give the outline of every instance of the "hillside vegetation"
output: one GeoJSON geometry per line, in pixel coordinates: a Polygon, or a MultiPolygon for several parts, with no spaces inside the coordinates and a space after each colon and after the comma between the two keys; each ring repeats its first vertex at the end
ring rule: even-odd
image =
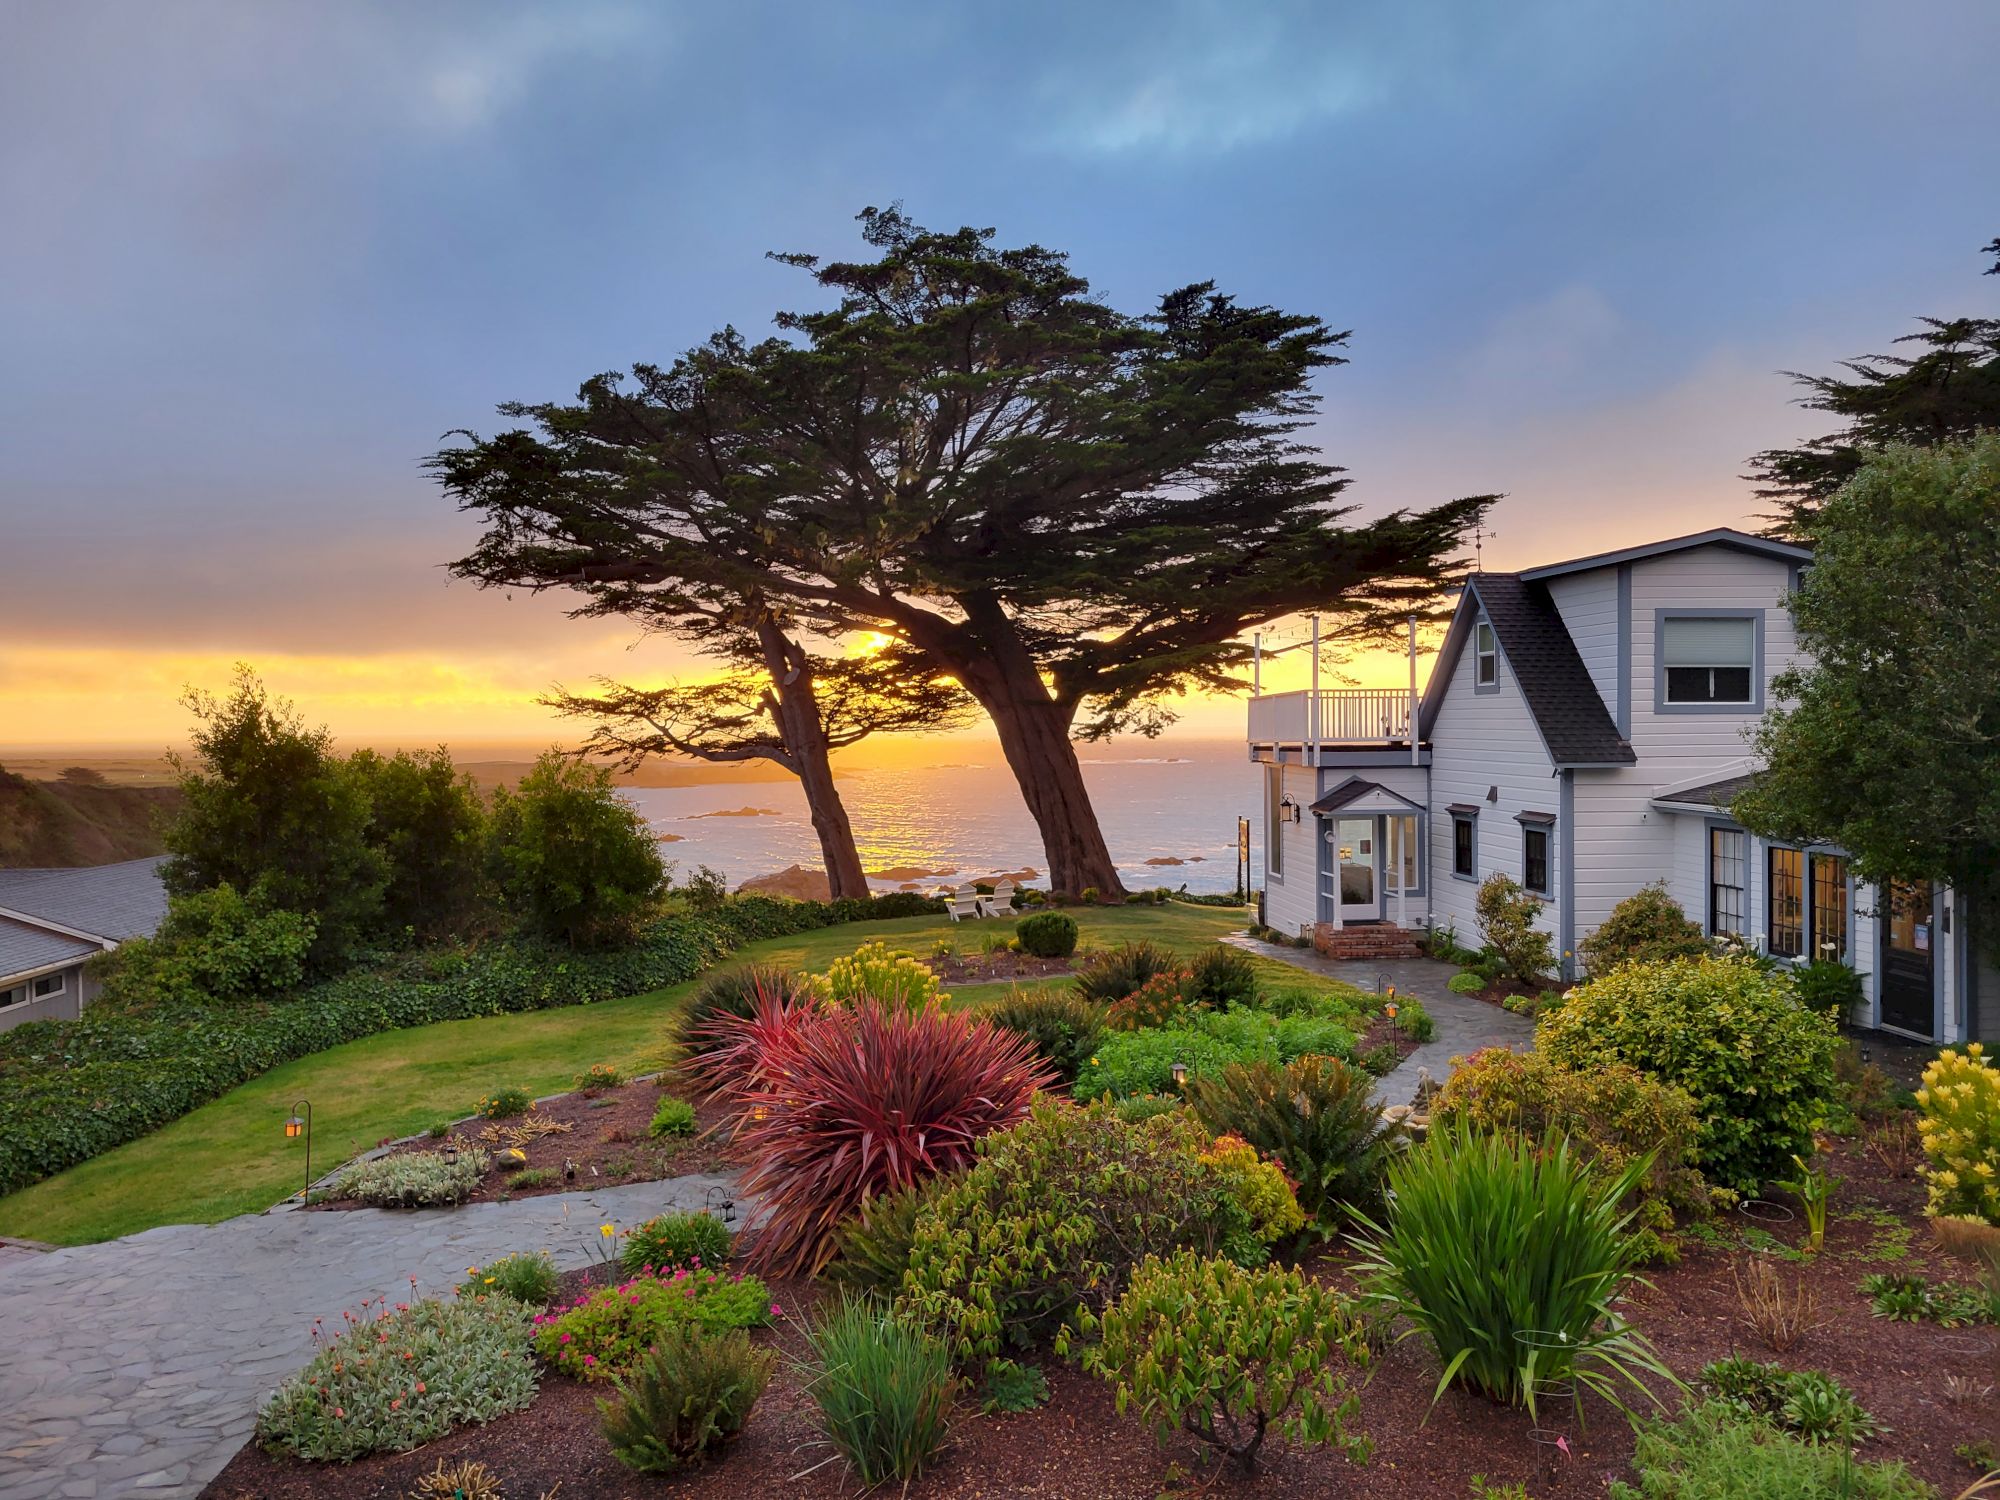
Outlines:
{"type": "Polygon", "coordinates": [[[86,866],[157,855],[166,852],[160,829],[180,799],[177,787],[115,786],[94,772],[74,768],[55,781],[33,780],[0,768],[0,868],[86,866]]]}

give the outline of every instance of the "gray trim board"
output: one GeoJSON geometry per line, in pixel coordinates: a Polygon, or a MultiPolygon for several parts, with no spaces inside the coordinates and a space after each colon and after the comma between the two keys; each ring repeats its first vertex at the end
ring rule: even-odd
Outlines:
{"type": "Polygon", "coordinates": [[[1764,709],[1765,689],[1765,611],[1760,608],[1726,608],[1662,607],[1655,610],[1654,641],[1654,714],[1661,715],[1705,714],[1761,715],[1764,709]],[[1668,703],[1666,696],[1666,669],[1664,646],[1664,625],[1669,620],[1678,618],[1721,619],[1750,619],[1753,623],[1753,650],[1750,672],[1751,699],[1740,703],[1668,703]]]}
{"type": "Polygon", "coordinates": [[[1452,830],[1449,873],[1453,879],[1475,884],[1479,883],[1479,808],[1454,803],[1447,811],[1452,830]],[[1471,871],[1463,874],[1456,868],[1456,830],[1459,823],[1466,823],[1470,829],[1471,871]]]}
{"type": "Polygon", "coordinates": [[[1641,560],[1708,545],[1718,545],[1736,550],[1799,563],[1811,561],[1811,548],[1751,534],[1723,526],[1702,532],[1541,566],[1523,571],[1520,576],[1527,581],[1541,581],[1556,576],[1641,560]]]}
{"type": "Polygon", "coordinates": [[[1630,562],[1618,564],[1616,579],[1617,643],[1616,700],[1614,707],[1614,721],[1619,734],[1629,739],[1631,731],[1632,625],[1632,574],[1630,562]]]}
{"type": "Polygon", "coordinates": [[[1558,920],[1558,946],[1562,955],[1561,972],[1566,980],[1574,977],[1575,928],[1574,835],[1574,772],[1568,768],[1560,771],[1558,840],[1560,844],[1559,869],[1552,874],[1559,893],[1558,920]]]}

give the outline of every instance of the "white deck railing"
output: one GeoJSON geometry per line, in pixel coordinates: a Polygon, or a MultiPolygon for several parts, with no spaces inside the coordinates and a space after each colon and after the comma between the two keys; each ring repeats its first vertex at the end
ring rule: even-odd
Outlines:
{"type": "Polygon", "coordinates": [[[1337,689],[1257,695],[1248,699],[1248,739],[1252,744],[1347,745],[1388,745],[1409,743],[1411,699],[1405,691],[1368,689],[1337,689]]]}

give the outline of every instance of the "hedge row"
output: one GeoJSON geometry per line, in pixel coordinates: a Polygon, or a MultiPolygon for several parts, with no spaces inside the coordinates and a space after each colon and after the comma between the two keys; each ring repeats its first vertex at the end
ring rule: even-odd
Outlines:
{"type": "Polygon", "coordinates": [[[0,1195],[11,1193],[153,1130],[282,1063],[386,1030],[597,1001],[663,988],[690,979],[738,945],[840,923],[941,912],[941,901],[901,892],[872,900],[797,902],[757,897],[734,898],[712,912],[663,919],[633,947],[595,954],[526,943],[491,944],[465,950],[418,950],[375,968],[355,970],[280,1002],[251,1005],[182,1005],[141,1010],[90,1009],[79,1020],[34,1022],[0,1035],[0,1195]]]}

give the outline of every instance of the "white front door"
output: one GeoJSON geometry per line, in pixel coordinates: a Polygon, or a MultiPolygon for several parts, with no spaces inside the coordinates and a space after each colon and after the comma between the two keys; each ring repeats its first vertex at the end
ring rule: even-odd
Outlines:
{"type": "Polygon", "coordinates": [[[1380,846],[1379,819],[1372,817],[1336,819],[1330,830],[1328,872],[1338,898],[1340,922],[1378,921],[1381,916],[1380,846]]]}

